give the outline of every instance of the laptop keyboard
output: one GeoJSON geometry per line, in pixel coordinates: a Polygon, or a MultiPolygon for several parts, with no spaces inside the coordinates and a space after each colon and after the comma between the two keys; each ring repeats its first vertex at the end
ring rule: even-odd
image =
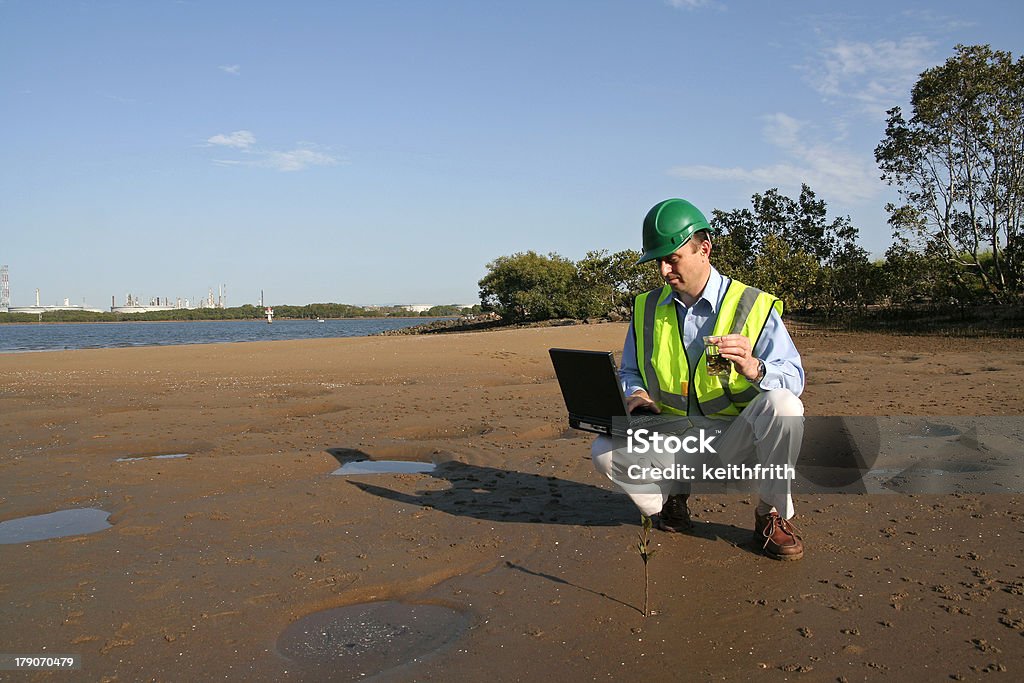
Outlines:
{"type": "Polygon", "coordinates": [[[644,412],[639,413],[631,413],[629,417],[629,426],[633,428],[643,427],[654,424],[660,424],[665,422],[665,416],[659,414],[644,412]]]}

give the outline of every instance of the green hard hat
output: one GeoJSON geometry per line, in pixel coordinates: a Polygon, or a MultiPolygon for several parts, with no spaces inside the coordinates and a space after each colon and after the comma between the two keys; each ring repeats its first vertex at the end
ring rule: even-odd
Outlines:
{"type": "Polygon", "coordinates": [[[647,214],[643,223],[643,253],[637,264],[665,257],[677,250],[695,233],[702,230],[711,231],[709,223],[703,214],[691,203],[683,199],[673,198],[657,203],[647,214]]]}

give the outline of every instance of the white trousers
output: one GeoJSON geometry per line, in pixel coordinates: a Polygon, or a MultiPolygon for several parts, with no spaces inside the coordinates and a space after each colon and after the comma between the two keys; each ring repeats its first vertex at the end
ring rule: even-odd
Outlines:
{"type": "MultiPolygon", "coordinates": [[[[718,459],[725,465],[759,464],[763,467],[773,468],[784,465],[795,466],[803,438],[803,403],[789,389],[774,389],[757,395],[738,417],[734,418],[715,443],[718,459]]],[[[792,481],[788,478],[758,479],[758,492],[762,508],[769,506],[776,509],[786,519],[792,518],[795,513],[790,487],[792,481]]],[[[616,456],[625,457],[626,438],[600,435],[592,443],[592,460],[597,471],[618,484],[613,474],[616,456]]],[[[689,492],[690,482],[678,480],[666,480],[659,483],[660,493],[625,491],[644,515],[650,516],[660,512],[669,495],[689,492]]],[[[695,425],[722,427],[723,421],[704,418],[702,422],[694,419],[695,425]]],[[[697,455],[690,459],[690,463],[700,468],[703,456],[697,455]]]]}

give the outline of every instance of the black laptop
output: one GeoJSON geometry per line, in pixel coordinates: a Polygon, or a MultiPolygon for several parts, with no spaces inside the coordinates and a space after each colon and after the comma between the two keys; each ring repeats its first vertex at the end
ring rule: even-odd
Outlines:
{"type": "Polygon", "coordinates": [[[629,414],[612,352],[551,348],[549,353],[569,416],[569,423],[572,428],[608,435],[626,437],[628,429],[646,428],[652,431],[681,432],[693,425],[685,416],[654,414],[646,411],[629,414]]]}

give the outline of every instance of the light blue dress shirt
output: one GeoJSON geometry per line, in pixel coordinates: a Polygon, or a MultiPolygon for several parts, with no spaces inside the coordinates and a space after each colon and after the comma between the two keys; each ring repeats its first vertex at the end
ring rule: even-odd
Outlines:
{"type": "MultiPolygon", "coordinates": [[[[765,363],[765,376],[760,382],[754,384],[761,392],[783,387],[799,397],[803,391],[805,379],[800,356],[778,313],[773,309],[761,335],[754,345],[753,354],[765,363]]],[[[703,337],[712,334],[717,313],[731,281],[712,267],[709,279],[701,295],[692,307],[686,307],[674,292],[670,291],[657,305],[662,306],[679,306],[679,318],[682,322],[683,342],[690,368],[699,362],[704,350],[703,337]]],[[[624,392],[628,396],[639,389],[647,390],[640,373],[636,353],[634,326],[630,324],[624,344],[619,373],[624,392]]],[[[700,414],[692,404],[688,411],[691,415],[700,414]]],[[[691,393],[691,402],[695,402],[695,396],[691,393]]]]}

